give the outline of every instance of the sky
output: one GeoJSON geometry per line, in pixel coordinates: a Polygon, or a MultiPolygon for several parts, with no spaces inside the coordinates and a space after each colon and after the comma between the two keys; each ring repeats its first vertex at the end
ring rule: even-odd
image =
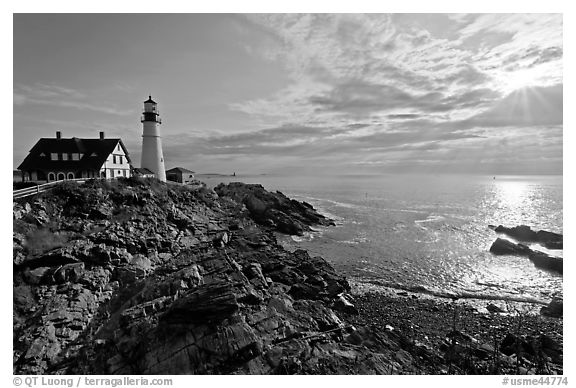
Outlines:
{"type": "Polygon", "coordinates": [[[200,173],[297,173],[301,174],[410,173],[453,173],[503,175],[563,174],[563,14],[410,14],[15,14],[13,18],[13,165],[16,169],[39,137],[54,137],[57,130],[65,137],[97,137],[100,131],[123,140],[136,167],[140,165],[143,102],[150,95],[157,101],[162,120],[161,130],[166,168],[181,166],[200,173]]]}

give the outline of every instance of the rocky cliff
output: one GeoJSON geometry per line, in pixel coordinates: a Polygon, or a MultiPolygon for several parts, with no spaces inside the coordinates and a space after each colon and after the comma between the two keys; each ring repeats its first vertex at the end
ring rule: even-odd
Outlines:
{"type": "MultiPolygon", "coordinates": [[[[322,257],[311,257],[303,250],[288,252],[276,242],[275,232],[301,234],[314,225],[330,225],[331,221],[316,212],[309,204],[289,199],[281,193],[269,193],[260,186],[236,183],[218,186],[214,192],[203,187],[187,187],[131,178],[111,181],[90,180],[84,184],[63,183],[51,191],[13,203],[13,369],[15,374],[275,374],[558,373],[562,371],[561,321],[532,317],[526,333],[510,329],[517,326],[513,317],[478,314],[445,302],[420,301],[416,295],[403,299],[389,299],[379,295],[359,296],[357,304],[349,294],[350,286],[322,257]],[[456,329],[455,320],[457,312],[482,342],[456,329]],[[496,327],[500,334],[483,335],[496,327]],[[500,351],[487,345],[500,342],[500,351]]],[[[548,315],[561,316],[557,303],[547,307],[548,315]]]]}
{"type": "Polygon", "coordinates": [[[202,187],[194,189],[135,179],[121,179],[113,182],[91,180],[83,185],[65,183],[46,193],[14,203],[13,263],[14,267],[14,373],[162,374],[234,373],[319,373],[328,371],[346,373],[352,369],[346,366],[354,361],[357,370],[384,372],[383,362],[373,362],[372,352],[367,347],[349,344],[345,339],[354,329],[343,321],[342,314],[356,312],[347,293],[349,285],[323,258],[309,256],[305,251],[287,252],[278,245],[273,232],[300,233],[316,223],[330,223],[307,204],[290,200],[280,193],[269,193],[259,186],[236,184],[217,187],[219,195],[202,187]]]}

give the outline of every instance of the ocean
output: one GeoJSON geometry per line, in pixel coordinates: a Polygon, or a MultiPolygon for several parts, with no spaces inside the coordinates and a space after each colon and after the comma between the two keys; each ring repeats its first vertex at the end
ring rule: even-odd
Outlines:
{"type": "MultiPolygon", "coordinates": [[[[292,198],[310,203],[322,213],[336,221],[336,227],[319,227],[304,236],[279,236],[280,242],[289,250],[300,248],[325,258],[357,288],[367,290],[375,289],[404,290],[435,297],[457,297],[486,304],[487,300],[500,305],[510,302],[547,303],[554,295],[562,296],[562,276],[536,268],[525,256],[494,256],[488,251],[497,234],[488,225],[501,225],[505,226],[528,225],[533,229],[563,233],[562,176],[496,176],[400,175],[385,175],[304,176],[270,175],[226,177],[199,177],[211,187],[220,182],[241,181],[247,183],[259,183],[269,190],[278,190],[292,198]]],[[[564,255],[561,250],[549,251],[537,244],[531,247],[558,256],[564,255]]]]}

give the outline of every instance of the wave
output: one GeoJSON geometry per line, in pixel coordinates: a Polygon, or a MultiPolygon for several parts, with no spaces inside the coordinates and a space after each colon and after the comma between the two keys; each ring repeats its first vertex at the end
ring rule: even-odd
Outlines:
{"type": "Polygon", "coordinates": [[[298,242],[308,241],[312,241],[314,238],[319,237],[323,234],[323,230],[314,230],[306,232],[301,236],[291,235],[290,237],[293,241],[298,242]]]}
{"type": "Polygon", "coordinates": [[[336,241],[337,243],[346,244],[350,244],[355,245],[368,242],[368,238],[366,237],[356,237],[351,240],[340,240],[336,241]]]}
{"type": "MultiPolygon", "coordinates": [[[[313,202],[317,205],[319,209],[322,209],[328,213],[322,206],[320,203],[329,203],[338,207],[349,209],[369,209],[371,210],[375,208],[374,206],[370,206],[365,204],[351,203],[338,201],[326,198],[321,198],[304,195],[293,195],[294,198],[298,198],[308,201],[313,202]]],[[[376,207],[377,210],[384,211],[396,212],[407,213],[420,214],[425,213],[421,210],[408,209],[400,208],[376,207]]],[[[337,216],[335,217],[342,218],[337,216]]]]}
{"type": "MultiPolygon", "coordinates": [[[[325,202],[341,207],[352,209],[364,207],[364,206],[356,204],[337,201],[325,198],[319,198],[310,196],[300,195],[294,195],[294,197],[296,197],[301,198],[307,201],[315,201],[316,203],[325,202]]],[[[318,206],[321,207],[321,205],[318,206]]]]}
{"type": "Polygon", "coordinates": [[[414,223],[420,228],[424,230],[428,230],[429,229],[421,224],[441,221],[446,219],[444,218],[446,217],[439,215],[429,215],[427,218],[419,220],[415,220],[414,223]]]}
{"type": "Polygon", "coordinates": [[[456,300],[457,299],[495,300],[494,301],[512,302],[536,304],[546,306],[549,302],[533,297],[517,296],[505,294],[490,294],[474,292],[456,292],[445,290],[438,290],[430,289],[422,285],[406,285],[398,283],[378,280],[359,280],[358,283],[367,283],[382,287],[415,293],[428,295],[440,298],[456,300]]]}

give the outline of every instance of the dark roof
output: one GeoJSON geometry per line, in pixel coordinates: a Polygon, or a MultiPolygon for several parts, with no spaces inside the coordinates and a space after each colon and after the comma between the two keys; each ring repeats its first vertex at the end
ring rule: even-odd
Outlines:
{"type": "Polygon", "coordinates": [[[194,173],[194,171],[189,170],[185,168],[180,167],[176,167],[169,170],[166,170],[166,173],[174,173],[178,172],[185,173],[194,173]]]}
{"type": "Polygon", "coordinates": [[[108,157],[114,150],[119,142],[123,149],[129,163],[131,162],[128,152],[121,139],[117,138],[103,139],[84,139],[73,137],[75,138],[41,138],[33,147],[27,156],[17,169],[22,170],[42,170],[46,171],[63,170],[99,170],[102,166],[108,157]],[[61,160],[53,161],[50,157],[50,153],[65,153],[69,154],[82,153],[83,155],[81,159],[77,161],[72,160],[61,160]]]}
{"type": "Polygon", "coordinates": [[[143,175],[156,175],[152,171],[146,168],[133,168],[133,170],[136,174],[143,175]]]}
{"type": "Polygon", "coordinates": [[[149,99],[143,102],[146,103],[152,103],[156,104],[156,102],[152,100],[151,96],[149,96],[149,99]]]}

